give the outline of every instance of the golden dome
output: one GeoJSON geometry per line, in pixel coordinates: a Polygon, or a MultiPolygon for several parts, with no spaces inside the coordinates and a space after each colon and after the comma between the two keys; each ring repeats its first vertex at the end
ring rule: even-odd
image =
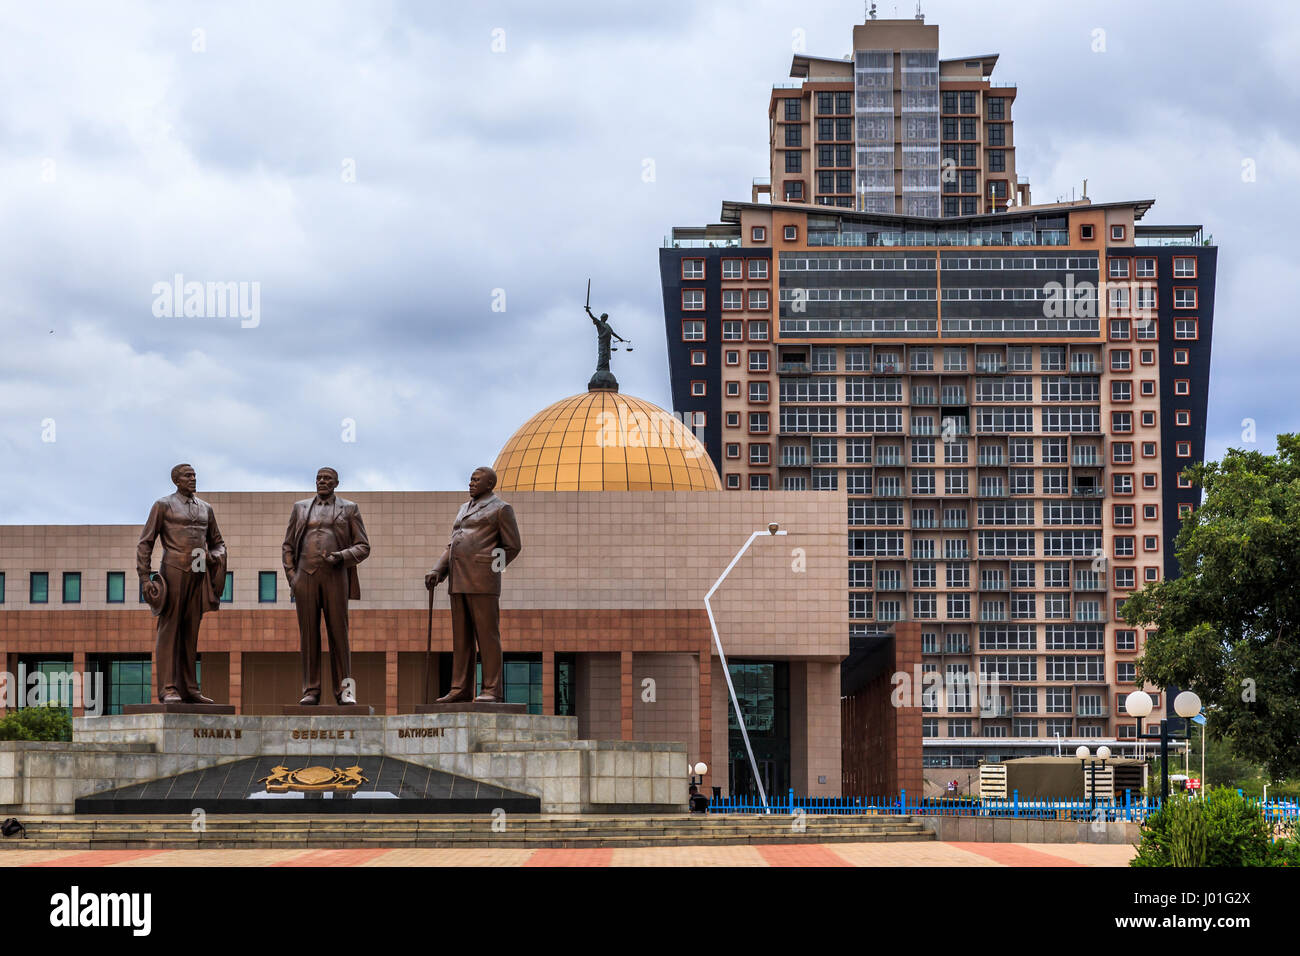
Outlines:
{"type": "Polygon", "coordinates": [[[506,443],[493,466],[498,476],[498,491],[549,491],[722,490],[720,478],[702,443],[677,417],[653,404],[607,389],[594,389],[559,401],[532,416],[506,443]]]}

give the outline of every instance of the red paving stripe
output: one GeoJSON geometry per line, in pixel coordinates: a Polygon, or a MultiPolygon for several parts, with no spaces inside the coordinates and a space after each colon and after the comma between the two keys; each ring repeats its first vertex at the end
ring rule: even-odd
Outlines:
{"type": "Polygon", "coordinates": [[[527,867],[608,867],[612,865],[613,857],[613,848],[574,849],[552,848],[536,850],[523,865],[527,867]]]}
{"type": "Polygon", "coordinates": [[[1018,867],[1078,867],[1084,864],[1047,853],[1031,849],[1015,844],[963,842],[948,841],[946,845],[973,853],[1007,866],[1018,867]]]}
{"type": "Polygon", "coordinates": [[[778,867],[851,867],[851,864],[824,845],[810,844],[779,844],[777,845],[757,845],[755,848],[769,866],[778,867]]]}
{"type": "Polygon", "coordinates": [[[77,852],[61,858],[24,865],[35,867],[87,867],[106,866],[140,859],[171,851],[156,849],[144,850],[104,850],[77,852]]]}
{"type": "Polygon", "coordinates": [[[321,867],[361,865],[390,852],[389,848],[369,848],[365,849],[339,849],[310,851],[286,860],[270,864],[276,867],[321,867]]]}

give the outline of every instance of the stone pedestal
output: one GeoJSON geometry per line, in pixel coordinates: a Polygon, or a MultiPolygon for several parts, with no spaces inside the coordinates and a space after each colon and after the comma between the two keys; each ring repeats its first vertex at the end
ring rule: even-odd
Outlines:
{"type": "Polygon", "coordinates": [[[235,715],[236,709],[233,705],[213,703],[209,704],[184,702],[176,703],[155,702],[157,703],[125,705],[123,709],[125,715],[156,714],[196,714],[219,715],[235,715]]]}
{"type": "Polygon", "coordinates": [[[304,716],[308,717],[319,716],[373,716],[374,712],[373,706],[356,704],[351,705],[323,704],[311,705],[294,704],[282,706],[282,716],[304,716]]]}
{"type": "MultiPolygon", "coordinates": [[[[74,718],[73,743],[0,744],[0,809],[14,812],[73,813],[77,798],[90,798],[85,805],[102,805],[108,791],[159,780],[150,792],[160,791],[163,780],[207,768],[265,757],[293,772],[307,767],[346,768],[353,765],[371,766],[376,755],[451,775],[468,783],[536,798],[542,813],[675,813],[685,811],[688,783],[686,746],[682,743],[586,740],[577,739],[577,717],[484,712],[479,708],[503,706],[466,703],[449,705],[451,712],[373,716],[362,706],[325,707],[296,705],[296,713],[274,716],[163,712],[74,718]]],[[[127,812],[124,800],[113,800],[112,812],[127,812]]]]}

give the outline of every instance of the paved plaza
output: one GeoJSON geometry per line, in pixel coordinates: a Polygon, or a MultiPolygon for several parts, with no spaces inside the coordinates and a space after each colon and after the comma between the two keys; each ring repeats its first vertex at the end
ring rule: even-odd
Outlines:
{"type": "Polygon", "coordinates": [[[11,850],[0,854],[0,866],[78,867],[221,866],[333,867],[342,866],[465,866],[586,867],[641,866],[690,867],[704,866],[805,867],[904,866],[937,867],[1040,867],[1127,866],[1136,849],[1128,845],[971,843],[930,842],[745,845],[697,847],[681,846],[620,849],[368,848],[353,849],[71,850],[11,850]]]}

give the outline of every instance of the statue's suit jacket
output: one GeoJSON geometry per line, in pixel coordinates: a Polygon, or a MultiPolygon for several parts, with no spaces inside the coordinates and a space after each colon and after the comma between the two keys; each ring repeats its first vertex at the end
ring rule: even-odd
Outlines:
{"type": "MultiPolygon", "coordinates": [[[[337,505],[333,531],[341,546],[340,551],[347,570],[349,586],[349,599],[357,600],[361,597],[356,565],[371,554],[368,539],[357,504],[335,495],[337,505]]],[[[291,577],[297,568],[310,510],[316,497],[294,502],[282,547],[282,557],[286,575],[291,577]]]]}
{"type": "Polygon", "coordinates": [[[453,525],[451,541],[433,569],[435,573],[449,572],[449,593],[501,594],[501,574],[493,569],[494,551],[498,548],[503,550],[506,566],[522,551],[521,539],[512,506],[490,492],[461,505],[453,525]]]}

